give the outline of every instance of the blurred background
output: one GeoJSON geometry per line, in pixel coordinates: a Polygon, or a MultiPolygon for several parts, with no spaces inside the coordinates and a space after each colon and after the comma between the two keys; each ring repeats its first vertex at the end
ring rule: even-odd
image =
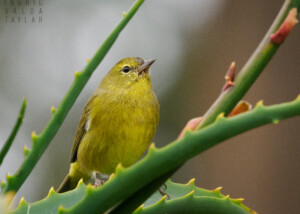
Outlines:
{"type": "MultiPolygon", "coordinates": [[[[153,0],[145,2],[111,49],[86,86],[51,144],[18,193],[14,204],[24,195],[26,201],[33,202],[46,196],[51,185],[57,188],[69,169],[69,157],[74,135],[78,121],[85,103],[104,75],[121,57],[138,56],[148,59],[154,58],[159,60],[151,67],[153,84],[161,105],[159,126],[154,141],[160,147],[174,140],[190,118],[203,115],[219,94],[224,83],[224,76],[231,61],[236,61],[237,71],[244,65],[267,31],[282,5],[284,1],[252,0],[245,1],[231,0],[184,0],[153,0]]],[[[74,70],[81,70],[85,65],[86,58],[91,58],[103,41],[122,17],[122,12],[127,10],[134,1],[130,0],[107,1],[47,0],[33,2],[10,5],[4,0],[0,0],[0,143],[1,147],[10,133],[23,98],[27,95],[28,105],[24,123],[12,147],[0,168],[0,180],[4,179],[7,172],[13,174],[19,167],[23,160],[23,145],[31,146],[31,131],[41,132],[51,117],[50,106],[58,106],[73,80],[74,70]],[[16,7],[17,15],[12,9],[16,7]]],[[[246,199],[245,204],[259,213],[298,213],[300,200],[299,145],[300,137],[299,133],[300,117],[281,121],[278,125],[268,125],[233,138],[209,150],[189,161],[172,177],[173,181],[185,183],[192,178],[196,178],[196,184],[201,187],[211,189],[222,186],[222,193],[235,198],[242,197],[246,199]]],[[[293,100],[300,92],[300,60],[300,27],[296,27],[248,93],[244,99],[254,104],[262,98],[267,105],[293,100]]]]}

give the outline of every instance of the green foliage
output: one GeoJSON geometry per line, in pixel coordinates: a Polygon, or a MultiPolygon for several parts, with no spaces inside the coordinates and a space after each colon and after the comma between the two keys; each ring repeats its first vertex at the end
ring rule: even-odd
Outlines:
{"type": "Polygon", "coordinates": [[[84,185],[82,181],[80,181],[76,189],[73,190],[65,193],[60,193],[60,194],[55,192],[53,186],[50,190],[46,198],[43,199],[37,202],[32,203],[28,203],[22,198],[17,208],[10,213],[14,214],[21,214],[25,213],[32,214],[41,214],[39,213],[55,214],[57,213],[60,206],[69,207],[70,207],[79,202],[84,196],[87,189],[86,185],[84,185]]]}
{"type": "MultiPolygon", "coordinates": [[[[220,191],[222,187],[219,187],[213,190],[208,190],[196,187],[194,183],[195,179],[191,179],[187,184],[182,184],[171,182],[169,179],[166,183],[167,187],[166,191],[162,186],[163,191],[170,197],[170,201],[166,196],[162,197],[158,191],[154,192],[152,196],[146,201],[144,205],[138,208],[134,213],[142,213],[146,212],[154,207],[158,207],[162,204],[165,204],[164,201],[168,203],[172,201],[185,199],[191,197],[195,197],[200,200],[206,198],[227,199],[230,201],[229,206],[233,207],[237,206],[246,213],[251,212],[251,210],[247,207],[242,204],[243,199],[231,199],[227,196],[222,195],[220,191]]],[[[211,204],[205,204],[209,206],[211,204]]]]}
{"type": "MultiPolygon", "coordinates": [[[[163,197],[157,190],[147,201],[144,206],[139,207],[134,213],[136,214],[153,213],[162,213],[176,209],[179,211],[187,206],[180,207],[180,206],[189,204],[188,209],[195,210],[215,210],[215,206],[218,206],[217,213],[250,213],[252,211],[241,203],[243,199],[230,199],[229,196],[225,196],[220,193],[220,187],[213,190],[207,190],[194,186],[194,178],[186,184],[179,184],[168,181],[166,193],[170,196],[170,200],[166,199],[166,196],[163,197]]],[[[22,213],[33,214],[47,213],[51,214],[57,213],[61,206],[66,207],[70,207],[82,200],[90,191],[94,187],[84,185],[81,180],[76,189],[65,193],[56,193],[53,188],[51,188],[47,197],[38,202],[28,203],[22,198],[17,208],[10,213],[12,214],[24,214],[22,213]]]]}
{"type": "Polygon", "coordinates": [[[234,201],[228,198],[219,198],[204,196],[195,196],[193,190],[192,192],[182,197],[178,198],[174,200],[166,201],[165,198],[161,200],[154,205],[143,209],[143,208],[138,209],[134,214],[143,214],[176,213],[187,213],[208,214],[243,214],[256,213],[254,212],[245,210],[239,205],[239,201],[234,201]]]}
{"type": "Polygon", "coordinates": [[[279,13],[263,39],[247,62],[243,67],[237,76],[234,81],[234,87],[230,88],[223,93],[221,93],[219,97],[216,101],[206,113],[204,116],[206,118],[199,128],[204,127],[214,121],[217,115],[224,111],[225,115],[229,114],[236,104],[240,101],[256,80],[277,51],[280,45],[272,43],[270,39],[270,35],[278,30],[281,24],[282,24],[288,13],[293,7],[298,7],[298,13],[299,15],[300,0],[286,0],[279,13]]]}
{"type": "Polygon", "coordinates": [[[91,212],[105,212],[109,210],[113,207],[117,209],[121,202],[134,195],[142,188],[147,186],[156,179],[181,165],[186,161],[200,153],[227,139],[254,128],[270,123],[276,123],[280,120],[294,116],[300,115],[300,95],[296,100],[289,102],[267,107],[263,106],[261,102],[250,112],[244,113],[231,118],[226,118],[221,113],[214,123],[200,130],[187,132],[182,139],[173,142],[162,148],[158,149],[152,144],[149,149],[148,154],[139,162],[125,169],[120,164],[116,169],[115,175],[99,189],[91,189],[84,199],[70,209],[62,209],[60,213],[81,213],[87,210],[91,212]]]}
{"type": "Polygon", "coordinates": [[[19,129],[23,121],[26,108],[27,102],[26,98],[24,98],[21,106],[17,120],[8,138],[0,152],[0,165],[2,164],[3,160],[4,159],[12,144],[15,137],[16,136],[19,129]]]}

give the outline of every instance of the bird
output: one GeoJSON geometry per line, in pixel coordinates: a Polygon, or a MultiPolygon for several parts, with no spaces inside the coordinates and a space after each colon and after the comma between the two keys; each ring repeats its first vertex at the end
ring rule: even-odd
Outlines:
{"type": "Polygon", "coordinates": [[[150,67],[156,60],[145,60],[139,57],[128,57],[121,60],[107,73],[98,86],[85,105],[76,131],[71,152],[70,165],[69,172],[57,190],[60,193],[74,189],[82,178],[85,183],[89,181],[95,172],[105,176],[114,173],[116,167],[120,162],[124,167],[128,167],[136,162],[147,149],[154,136],[159,120],[159,102],[153,90],[151,78],[149,71],[150,67]]]}

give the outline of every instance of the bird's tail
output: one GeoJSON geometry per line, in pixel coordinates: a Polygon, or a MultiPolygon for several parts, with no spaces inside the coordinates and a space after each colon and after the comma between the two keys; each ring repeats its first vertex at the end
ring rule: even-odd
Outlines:
{"type": "Polygon", "coordinates": [[[80,168],[77,162],[75,162],[71,164],[69,173],[65,178],[57,190],[58,193],[61,193],[69,191],[76,188],[77,184],[82,178],[84,182],[88,181],[91,177],[91,173],[89,173],[85,171],[80,168]]]}

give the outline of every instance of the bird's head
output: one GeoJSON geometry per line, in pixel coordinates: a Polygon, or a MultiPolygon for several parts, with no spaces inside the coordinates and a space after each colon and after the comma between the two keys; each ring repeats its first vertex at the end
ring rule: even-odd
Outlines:
{"type": "Polygon", "coordinates": [[[146,61],[141,58],[137,57],[129,57],[121,60],[112,68],[104,78],[101,83],[101,85],[106,86],[108,86],[108,84],[113,85],[116,87],[126,88],[134,86],[151,87],[152,87],[149,71],[150,66],[156,61],[154,60],[148,60],[146,61]]]}

